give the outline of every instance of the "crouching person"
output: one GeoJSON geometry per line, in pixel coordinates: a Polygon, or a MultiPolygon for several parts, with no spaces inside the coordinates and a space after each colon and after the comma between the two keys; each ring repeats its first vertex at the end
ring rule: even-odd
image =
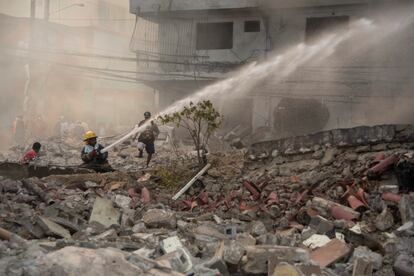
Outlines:
{"type": "Polygon", "coordinates": [[[97,143],[97,135],[93,131],[89,131],[84,134],[84,139],[85,145],[81,152],[81,158],[84,163],[82,167],[86,168],[102,173],[114,171],[108,162],[108,153],[106,152],[103,153],[101,152],[104,148],[101,144],[97,143]]]}
{"type": "Polygon", "coordinates": [[[32,148],[30,151],[26,152],[22,159],[21,158],[21,163],[24,164],[29,164],[29,163],[38,159],[39,152],[41,148],[41,144],[39,142],[35,142],[32,146],[32,148]]]}

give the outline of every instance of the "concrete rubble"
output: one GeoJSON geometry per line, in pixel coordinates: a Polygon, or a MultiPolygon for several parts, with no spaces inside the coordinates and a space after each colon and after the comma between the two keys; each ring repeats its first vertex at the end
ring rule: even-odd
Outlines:
{"type": "MultiPolygon", "coordinates": [[[[107,174],[87,173],[17,179],[0,175],[0,275],[241,275],[414,275],[414,184],[409,184],[408,164],[402,166],[400,162],[411,162],[410,156],[414,151],[414,129],[401,126],[379,126],[367,129],[331,131],[313,136],[312,144],[302,137],[253,146],[248,151],[244,149],[210,154],[207,158],[212,167],[175,201],[171,198],[203,168],[195,165],[194,156],[172,156],[168,150],[159,154],[153,167],[143,170],[135,162],[137,153],[124,148],[111,153],[116,171],[107,174]],[[178,160],[180,165],[172,168],[171,164],[178,160]],[[170,184],[179,176],[176,186],[170,184]]],[[[71,146],[64,144],[59,147],[52,143],[48,155],[54,163],[65,165],[76,163],[69,156],[64,162],[62,155],[71,146]]]]}

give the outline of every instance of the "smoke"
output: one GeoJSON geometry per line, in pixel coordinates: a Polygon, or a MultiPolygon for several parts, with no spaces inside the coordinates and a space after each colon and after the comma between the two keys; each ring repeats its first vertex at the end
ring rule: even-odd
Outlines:
{"type": "MultiPolygon", "coordinates": [[[[27,18],[18,18],[0,14],[0,81],[1,85],[0,96],[0,147],[6,150],[12,143],[12,126],[15,116],[25,115],[27,145],[31,142],[36,118],[41,116],[46,126],[41,139],[56,134],[55,127],[60,117],[64,116],[66,120],[71,122],[82,121],[87,123],[91,129],[99,133],[103,128],[102,135],[108,135],[122,133],[140,120],[145,110],[154,111],[153,90],[137,82],[135,55],[129,51],[130,35],[117,34],[94,28],[71,27],[38,19],[32,22],[27,18]]],[[[131,25],[135,21],[129,21],[131,25]]]]}
{"type": "MultiPolygon", "coordinates": [[[[206,87],[162,110],[160,115],[178,110],[191,101],[211,99],[247,98],[265,102],[270,110],[252,110],[264,118],[274,114],[274,109],[282,98],[315,99],[328,106],[331,116],[325,128],[348,127],[359,125],[390,123],[413,123],[413,82],[412,77],[414,62],[412,51],[414,44],[413,19],[413,5],[408,5],[395,9],[385,9],[360,13],[370,15],[363,19],[351,17],[347,27],[326,29],[318,38],[309,39],[302,27],[306,25],[306,17],[312,17],[312,11],[307,15],[302,11],[295,12],[284,10],[272,13],[271,9],[264,11],[270,19],[268,31],[276,34],[270,43],[272,50],[264,59],[251,63],[228,75],[225,79],[206,87]]],[[[23,112],[24,92],[27,79],[24,67],[31,64],[29,91],[31,96],[28,101],[29,117],[44,116],[50,133],[61,114],[72,121],[85,121],[95,130],[103,124],[111,124],[115,133],[135,124],[145,110],[153,110],[153,93],[145,87],[136,84],[136,57],[129,52],[129,37],[117,37],[51,24],[42,24],[37,21],[34,29],[36,43],[31,41],[30,32],[34,30],[27,19],[18,19],[1,16],[0,31],[0,80],[2,84],[0,118],[1,133],[9,133],[12,119],[23,112]],[[43,47],[51,44],[56,47],[43,47]],[[121,60],[120,56],[129,57],[121,60]]]]}

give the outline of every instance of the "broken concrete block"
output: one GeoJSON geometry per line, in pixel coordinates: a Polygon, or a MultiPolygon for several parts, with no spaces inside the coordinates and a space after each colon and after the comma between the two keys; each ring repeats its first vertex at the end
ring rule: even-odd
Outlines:
{"type": "Polygon", "coordinates": [[[89,221],[89,223],[93,222],[97,222],[106,227],[109,227],[114,224],[119,225],[120,218],[121,214],[118,210],[113,207],[112,201],[104,198],[98,197],[97,196],[94,203],[92,212],[89,221]]]}
{"type": "Polygon", "coordinates": [[[330,231],[333,230],[334,226],[334,223],[321,216],[318,215],[311,218],[309,225],[312,229],[316,230],[317,234],[325,234],[330,231]]]}
{"type": "Polygon", "coordinates": [[[245,247],[247,246],[251,246],[256,245],[256,239],[254,237],[247,233],[239,233],[241,234],[237,234],[236,239],[237,242],[241,245],[245,247]]]}
{"type": "Polygon", "coordinates": [[[294,266],[284,262],[283,262],[279,264],[271,271],[269,271],[269,275],[276,276],[300,276],[302,275],[298,269],[294,266]]]}
{"type": "Polygon", "coordinates": [[[396,234],[399,236],[414,236],[414,221],[411,221],[407,222],[401,226],[396,230],[396,234]]]}
{"type": "Polygon", "coordinates": [[[353,271],[352,276],[371,276],[373,271],[373,267],[372,262],[366,259],[362,258],[358,258],[354,260],[353,271]]]}
{"type": "Polygon", "coordinates": [[[149,249],[145,247],[143,247],[137,250],[132,252],[134,254],[136,254],[142,257],[147,258],[152,258],[155,252],[155,249],[149,249]]]}
{"type": "Polygon", "coordinates": [[[396,276],[409,276],[414,275],[414,257],[410,255],[406,254],[400,254],[395,260],[393,268],[396,276]]]}
{"type": "Polygon", "coordinates": [[[332,239],[329,243],[322,247],[317,249],[311,253],[311,259],[317,263],[322,267],[326,267],[347,256],[350,252],[350,247],[346,244],[336,239],[332,239]]]}
{"type": "Polygon", "coordinates": [[[209,242],[219,241],[228,239],[228,237],[216,229],[212,227],[205,225],[201,225],[197,227],[196,227],[193,232],[196,239],[200,241],[209,242]]]}
{"type": "Polygon", "coordinates": [[[124,209],[129,209],[132,200],[133,199],[128,196],[124,196],[124,195],[117,194],[114,201],[116,205],[124,209]]]}
{"type": "Polygon", "coordinates": [[[144,223],[142,222],[140,222],[136,224],[132,227],[132,231],[135,233],[141,232],[145,230],[146,228],[144,223]]]}
{"type": "Polygon", "coordinates": [[[207,276],[216,276],[220,275],[220,271],[219,271],[216,269],[211,269],[203,266],[199,264],[195,266],[194,267],[192,271],[193,274],[191,275],[198,276],[202,276],[200,275],[207,276]]]}
{"type": "Polygon", "coordinates": [[[399,210],[401,215],[401,219],[403,223],[414,220],[414,193],[412,193],[408,195],[403,195],[399,203],[399,210]]]}
{"type": "Polygon", "coordinates": [[[217,270],[220,272],[220,275],[227,276],[229,275],[228,269],[226,263],[219,257],[212,257],[212,258],[202,263],[201,265],[205,267],[210,269],[217,270]]]}
{"type": "Polygon", "coordinates": [[[126,228],[132,227],[134,224],[135,220],[134,215],[135,217],[135,210],[127,208],[123,208],[121,214],[121,227],[125,229],[126,228]]]}
{"type": "Polygon", "coordinates": [[[193,266],[191,258],[191,255],[186,248],[181,248],[177,249],[177,250],[164,255],[156,259],[157,263],[158,263],[162,266],[165,266],[177,271],[182,272],[186,272],[190,270],[193,266]]]}
{"type": "Polygon", "coordinates": [[[261,245],[256,246],[252,246],[246,247],[246,255],[243,264],[243,270],[247,273],[259,274],[262,273],[267,273],[268,269],[267,265],[269,256],[277,257],[280,261],[293,262],[300,262],[305,263],[309,262],[309,254],[307,250],[300,248],[283,246],[261,245]]]}
{"type": "Polygon", "coordinates": [[[394,224],[394,219],[393,215],[388,208],[386,208],[380,213],[375,220],[375,225],[378,230],[383,231],[387,230],[393,226],[394,224]]]}
{"type": "Polygon", "coordinates": [[[233,241],[229,243],[231,244],[225,246],[224,249],[223,259],[226,263],[234,265],[240,264],[239,263],[245,252],[245,250],[243,246],[234,241],[233,241]]]}
{"type": "Polygon", "coordinates": [[[183,248],[184,247],[180,240],[177,236],[173,236],[165,239],[161,241],[160,246],[163,252],[165,253],[169,253],[175,251],[179,248],[183,248]]]}
{"type": "Polygon", "coordinates": [[[297,233],[298,229],[291,227],[293,228],[290,228],[279,231],[278,232],[277,234],[282,237],[293,237],[293,235],[297,233]]]}
{"type": "Polygon", "coordinates": [[[131,239],[134,241],[140,242],[153,244],[154,245],[158,243],[158,237],[151,233],[135,233],[131,235],[131,239]]]}
{"type": "MultiPolygon", "coordinates": [[[[127,276],[140,275],[144,274],[144,271],[130,262],[127,261],[124,254],[119,250],[111,248],[89,249],[69,246],[54,252],[48,254],[44,257],[42,257],[34,261],[40,264],[36,267],[43,270],[39,273],[32,273],[35,275],[88,275],[92,276],[105,275],[120,275],[127,276]]],[[[31,263],[30,272],[37,268],[31,263]]]]}
{"type": "Polygon", "coordinates": [[[175,213],[167,210],[159,209],[149,209],[143,216],[143,220],[146,226],[150,228],[163,228],[172,229],[176,228],[177,224],[177,221],[175,213]]]}
{"type": "Polygon", "coordinates": [[[322,165],[329,165],[333,163],[335,159],[337,152],[336,148],[330,148],[326,150],[322,159],[321,162],[322,165]]]}
{"type": "Polygon", "coordinates": [[[114,240],[118,237],[117,232],[115,229],[108,229],[108,230],[98,235],[91,237],[90,239],[94,241],[105,240],[114,240]]]}
{"type": "Polygon", "coordinates": [[[253,237],[257,237],[259,236],[267,233],[267,230],[263,222],[259,220],[251,222],[248,228],[250,233],[253,237]]]}
{"type": "Polygon", "coordinates": [[[268,233],[262,235],[258,237],[257,238],[257,244],[268,245],[281,245],[280,242],[282,236],[274,234],[268,233]]]}
{"type": "Polygon", "coordinates": [[[357,259],[363,259],[361,258],[368,260],[373,263],[373,269],[378,270],[382,267],[383,259],[382,255],[372,251],[366,247],[364,246],[357,246],[359,247],[355,248],[353,254],[351,258],[351,262],[355,261],[357,259]]]}
{"type": "Polygon", "coordinates": [[[42,229],[49,235],[56,236],[62,238],[66,238],[70,239],[71,235],[69,231],[58,224],[44,217],[39,216],[41,217],[38,217],[37,222],[42,229]]]}
{"type": "Polygon", "coordinates": [[[229,239],[234,239],[239,231],[237,230],[239,230],[238,226],[234,225],[226,225],[224,229],[224,233],[228,236],[229,239]]]}
{"type": "Polygon", "coordinates": [[[300,264],[296,266],[303,274],[305,276],[322,276],[322,272],[320,267],[316,265],[310,264],[300,264]]]}
{"type": "Polygon", "coordinates": [[[304,245],[312,249],[315,249],[323,246],[330,242],[331,240],[328,236],[324,235],[313,234],[310,238],[309,238],[304,241],[303,242],[304,245]]]}

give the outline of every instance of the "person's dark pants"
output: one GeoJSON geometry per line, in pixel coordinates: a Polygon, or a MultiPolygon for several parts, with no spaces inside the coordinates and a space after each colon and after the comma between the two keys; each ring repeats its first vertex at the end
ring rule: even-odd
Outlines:
{"type": "MultiPolygon", "coordinates": [[[[151,143],[144,143],[145,145],[145,149],[148,155],[147,160],[147,166],[148,166],[151,160],[152,156],[155,152],[155,146],[154,142],[149,142],[151,143]]],[[[143,150],[140,149],[139,152],[139,157],[142,158],[143,156],[143,150]]]]}
{"type": "Polygon", "coordinates": [[[150,143],[146,143],[145,145],[145,149],[147,153],[147,154],[151,154],[151,155],[155,153],[155,146],[154,142],[150,143]]]}

